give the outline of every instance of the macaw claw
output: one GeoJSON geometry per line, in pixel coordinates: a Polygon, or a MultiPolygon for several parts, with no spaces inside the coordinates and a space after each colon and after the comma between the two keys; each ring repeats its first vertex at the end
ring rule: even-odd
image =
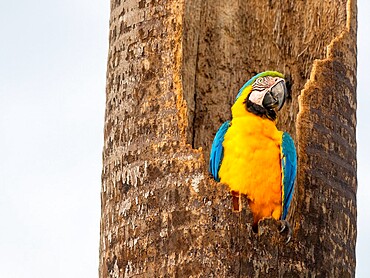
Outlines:
{"type": "Polygon", "coordinates": [[[290,225],[288,221],[286,220],[280,220],[281,229],[278,231],[281,233],[285,231],[287,228],[288,230],[288,232],[286,244],[288,244],[290,242],[292,235],[292,230],[290,225]]]}

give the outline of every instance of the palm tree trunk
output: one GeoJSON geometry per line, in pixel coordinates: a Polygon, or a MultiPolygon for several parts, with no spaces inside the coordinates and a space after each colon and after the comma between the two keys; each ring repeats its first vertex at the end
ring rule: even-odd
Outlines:
{"type": "Polygon", "coordinates": [[[101,277],[314,277],[354,277],[355,267],[356,214],[356,46],[357,16],[356,1],[291,1],[251,0],[245,1],[173,0],[155,1],[111,0],[110,41],[107,75],[107,89],[101,199],[102,205],[99,273],[101,277]],[[285,245],[285,234],[278,233],[278,223],[271,219],[260,221],[258,235],[251,228],[252,217],[245,198],[242,212],[232,212],[231,196],[227,186],[215,183],[207,173],[208,157],[213,136],[222,122],[230,118],[230,108],[239,89],[252,74],[269,69],[281,71],[289,77],[292,95],[279,117],[279,128],[291,133],[298,147],[299,164],[293,209],[288,217],[293,229],[293,239],[285,245]]]}

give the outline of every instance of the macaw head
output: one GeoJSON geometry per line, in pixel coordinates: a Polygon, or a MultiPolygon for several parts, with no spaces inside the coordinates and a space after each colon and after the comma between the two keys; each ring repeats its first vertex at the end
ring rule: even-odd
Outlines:
{"type": "Polygon", "coordinates": [[[281,109],[287,96],[287,90],[285,82],[284,75],[275,71],[265,71],[254,76],[240,89],[235,102],[232,108],[233,117],[242,116],[247,112],[252,113],[258,116],[265,117],[271,120],[276,120],[276,112],[281,109]]]}

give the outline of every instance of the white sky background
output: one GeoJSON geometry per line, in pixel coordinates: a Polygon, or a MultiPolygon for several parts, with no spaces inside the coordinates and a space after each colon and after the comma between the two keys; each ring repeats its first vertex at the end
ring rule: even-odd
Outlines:
{"type": "Polygon", "coordinates": [[[105,85],[109,24],[109,0],[27,0],[5,1],[0,2],[0,162],[0,277],[9,278],[44,278],[98,277],[101,155],[102,151],[105,101],[105,85]]]}
{"type": "MultiPolygon", "coordinates": [[[[1,1],[0,8],[0,184],[0,277],[15,278],[44,278],[98,277],[101,154],[103,143],[104,110],[105,102],[105,80],[108,44],[109,0],[19,0],[15,1],[1,1]]],[[[370,1],[359,0],[358,73],[358,200],[357,278],[370,277],[369,251],[370,247],[370,146],[370,120],[369,113],[370,101],[367,91],[370,86],[369,70],[370,66],[370,1]]]]}
{"type": "Polygon", "coordinates": [[[366,278],[370,277],[370,258],[369,254],[370,250],[370,143],[370,96],[369,98],[370,79],[370,1],[366,0],[358,0],[358,84],[357,89],[358,99],[357,122],[358,120],[357,131],[357,142],[358,146],[357,150],[358,160],[358,187],[357,196],[358,206],[357,210],[358,216],[358,232],[356,253],[357,257],[356,277],[361,278],[366,278]]]}

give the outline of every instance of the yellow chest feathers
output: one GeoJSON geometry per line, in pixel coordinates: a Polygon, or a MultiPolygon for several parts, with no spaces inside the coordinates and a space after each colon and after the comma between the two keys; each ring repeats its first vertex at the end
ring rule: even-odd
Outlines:
{"type": "Polygon", "coordinates": [[[233,118],[231,125],[225,135],[223,144],[224,150],[224,155],[219,172],[221,182],[229,185],[231,190],[246,194],[251,201],[258,200],[263,200],[268,203],[271,198],[281,204],[281,177],[280,154],[280,146],[282,138],[282,132],[278,131],[274,122],[246,112],[245,116],[233,118]]]}

